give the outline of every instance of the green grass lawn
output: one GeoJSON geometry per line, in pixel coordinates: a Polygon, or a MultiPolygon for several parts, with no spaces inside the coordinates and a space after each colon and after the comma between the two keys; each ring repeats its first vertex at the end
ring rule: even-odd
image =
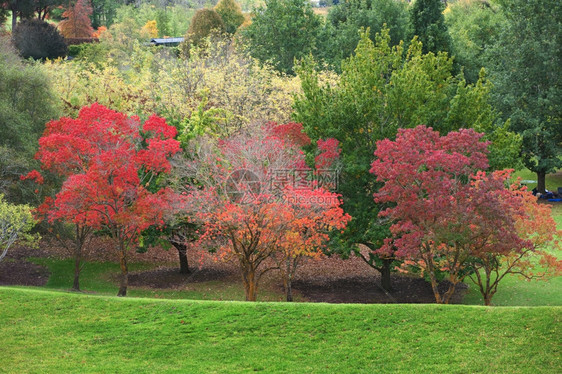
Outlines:
{"type": "Polygon", "coordinates": [[[57,373],[66,372],[97,373],[140,373],[173,372],[179,373],[250,372],[322,373],[327,372],[357,373],[392,372],[427,373],[556,373],[562,370],[560,355],[562,307],[502,308],[455,305],[448,306],[426,305],[353,305],[224,302],[122,298],[68,293],[26,288],[0,287],[0,339],[1,343],[0,370],[13,373],[57,373]]]}
{"type": "MultiPolygon", "coordinates": [[[[562,171],[557,172],[559,173],[554,174],[550,174],[546,176],[546,188],[547,190],[556,192],[558,187],[562,187],[562,171]]],[[[524,169],[518,171],[513,174],[514,178],[520,177],[523,180],[530,180],[537,181],[537,174],[532,172],[528,169],[524,169]]],[[[528,183],[527,185],[530,191],[537,186],[537,183],[528,183]]]]}

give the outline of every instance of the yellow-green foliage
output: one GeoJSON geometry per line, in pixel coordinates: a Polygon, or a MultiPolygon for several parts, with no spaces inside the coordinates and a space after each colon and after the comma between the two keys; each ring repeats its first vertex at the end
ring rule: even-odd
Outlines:
{"type": "Polygon", "coordinates": [[[149,20],[142,28],[140,33],[145,35],[149,38],[156,38],[158,35],[158,29],[156,20],[149,20]]]}
{"type": "Polygon", "coordinates": [[[156,113],[166,118],[169,123],[179,126],[181,122],[189,121],[196,114],[219,108],[221,112],[219,124],[225,134],[253,123],[269,121],[286,122],[290,120],[293,96],[301,90],[298,78],[281,75],[268,66],[264,66],[240,52],[227,40],[217,39],[204,50],[195,48],[190,59],[186,60],[175,58],[169,49],[148,48],[138,43],[131,45],[128,55],[118,48],[118,43],[112,40],[109,54],[117,56],[99,64],[90,64],[87,60],[66,62],[60,61],[48,62],[42,66],[52,79],[54,90],[66,116],[75,116],[82,106],[97,102],[119,111],[144,116],[156,113]]]}
{"type": "Polygon", "coordinates": [[[147,2],[140,4],[132,4],[119,6],[116,11],[114,20],[116,25],[124,22],[133,23],[138,30],[149,21],[156,20],[160,37],[166,35],[176,37],[184,35],[189,27],[190,19],[196,11],[191,8],[187,2],[175,2],[176,4],[172,6],[156,6],[147,2]]]}
{"type": "Polygon", "coordinates": [[[4,196],[0,193],[0,261],[7,253],[7,251],[11,245],[18,241],[21,242],[25,242],[28,244],[35,244],[39,238],[38,235],[29,234],[29,231],[35,226],[36,222],[31,212],[31,208],[27,205],[14,205],[4,201],[4,196]]]}
{"type": "Polygon", "coordinates": [[[131,82],[126,82],[120,71],[114,66],[108,64],[98,67],[92,64],[56,62],[47,62],[44,66],[52,78],[53,88],[60,102],[65,116],[75,117],[81,107],[97,102],[112,109],[130,114],[149,114],[152,107],[148,92],[144,90],[142,85],[138,85],[131,82]]]}
{"type": "Polygon", "coordinates": [[[240,6],[235,0],[220,0],[217,4],[214,9],[221,17],[223,21],[225,26],[226,32],[231,34],[235,33],[239,26],[244,23],[245,19],[240,6]]]}
{"type": "Polygon", "coordinates": [[[256,61],[239,52],[226,40],[215,40],[206,50],[194,50],[188,60],[180,60],[170,68],[160,70],[158,78],[155,82],[158,88],[156,92],[160,97],[160,113],[166,117],[182,119],[189,117],[202,100],[201,94],[204,90],[208,99],[207,109],[214,108],[221,108],[231,113],[225,125],[233,130],[253,122],[274,121],[282,122],[290,120],[293,95],[300,91],[300,84],[297,78],[277,74],[271,67],[261,65],[256,61]]]}

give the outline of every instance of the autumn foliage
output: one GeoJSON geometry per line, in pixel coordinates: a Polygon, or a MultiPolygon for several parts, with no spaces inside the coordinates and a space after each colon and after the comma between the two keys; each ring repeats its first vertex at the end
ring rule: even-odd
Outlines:
{"type": "MultiPolygon", "coordinates": [[[[537,203],[535,196],[517,181],[506,188],[506,182],[510,176],[508,171],[499,171],[487,175],[481,172],[474,177],[471,186],[477,193],[481,193],[492,190],[495,195],[496,209],[500,210],[506,219],[489,222],[496,231],[510,230],[502,235],[481,235],[476,239],[472,249],[473,256],[470,260],[471,270],[469,277],[477,286],[483,298],[485,305],[491,305],[492,298],[495,294],[502,279],[509,274],[516,274],[528,280],[535,279],[546,279],[551,276],[560,274],[562,270],[562,263],[554,253],[561,248],[559,241],[562,237],[562,231],[556,229],[556,223],[551,215],[551,206],[537,203]],[[505,236],[517,236],[513,241],[505,240],[505,236]],[[507,220],[510,225],[504,225],[507,220]]],[[[484,229],[491,231],[489,227],[484,229]]]]}
{"type": "Polygon", "coordinates": [[[91,23],[90,17],[93,11],[89,0],[77,0],[74,5],[70,5],[62,15],[64,19],[58,24],[62,35],[66,38],[90,38],[94,33],[91,23]]]}
{"type": "Polygon", "coordinates": [[[191,214],[195,214],[203,227],[200,243],[215,250],[217,258],[233,262],[239,265],[245,289],[247,300],[256,300],[258,283],[261,276],[269,270],[277,269],[281,271],[287,294],[287,299],[291,300],[291,281],[302,257],[317,257],[322,254],[321,249],[329,240],[328,233],[334,229],[342,229],[350,217],[342,212],[339,196],[311,183],[305,177],[313,172],[304,162],[304,154],[294,140],[306,138],[298,133],[303,129],[298,125],[292,124],[288,126],[270,125],[257,134],[234,136],[218,143],[216,150],[196,162],[195,169],[207,176],[194,177],[204,185],[192,186],[186,199],[191,214]],[[213,181],[205,185],[204,180],[213,181]]]}
{"type": "MultiPolygon", "coordinates": [[[[179,151],[179,144],[174,138],[176,130],[159,117],[152,116],[142,124],[138,116],[128,117],[98,104],[82,108],[77,119],[64,117],[48,123],[44,135],[39,141],[39,150],[36,157],[42,164],[42,168],[63,177],[64,181],[61,189],[54,199],[49,199],[40,207],[49,221],[58,220],[105,230],[115,239],[121,258],[122,279],[119,294],[125,297],[127,288],[127,250],[136,242],[141,231],[152,225],[161,224],[164,212],[170,205],[174,197],[172,191],[166,188],[158,188],[154,183],[155,176],[169,171],[171,167],[168,157],[179,151]]],[[[28,176],[40,181],[41,175],[35,171],[28,176]]]]}
{"type": "Polygon", "coordinates": [[[488,174],[480,170],[487,168],[487,143],[480,141],[483,134],[464,129],[441,136],[430,128],[419,126],[413,129],[399,130],[395,142],[387,139],[377,142],[376,159],[372,164],[371,170],[384,185],[375,195],[375,200],[380,203],[394,203],[392,207],[383,210],[380,215],[393,221],[391,228],[392,238],[387,239],[381,251],[395,251],[396,256],[404,259],[406,267],[414,264],[430,279],[437,303],[449,303],[457,285],[469,275],[479,286],[488,305],[498,285],[505,274],[516,272],[529,277],[534,255],[556,268],[555,259],[538,249],[552,244],[557,245],[554,241],[555,225],[543,208],[539,207],[527,191],[514,187],[508,188],[506,182],[509,177],[509,171],[499,171],[488,174]],[[445,273],[450,286],[443,294],[438,291],[439,276],[445,273]],[[541,229],[533,222],[538,215],[544,216],[540,221],[541,229]]]}

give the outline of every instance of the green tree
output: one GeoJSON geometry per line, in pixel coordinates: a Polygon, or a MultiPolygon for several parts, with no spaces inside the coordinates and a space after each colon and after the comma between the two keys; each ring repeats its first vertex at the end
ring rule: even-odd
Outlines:
{"type": "Polygon", "coordinates": [[[460,1],[449,4],[444,13],[445,17],[445,21],[451,38],[452,46],[455,56],[455,61],[464,67],[464,73],[468,82],[474,83],[478,80],[480,69],[487,66],[486,54],[496,41],[501,31],[505,26],[505,18],[497,5],[484,0],[470,0],[466,1],[460,1]]]}
{"type": "Polygon", "coordinates": [[[0,7],[0,27],[3,27],[8,17],[8,10],[5,8],[1,6],[0,7]]]}
{"type": "MultiPolygon", "coordinates": [[[[383,289],[390,290],[390,273],[394,258],[391,252],[379,250],[389,234],[387,221],[374,219],[382,207],[374,202],[372,196],[380,187],[368,172],[377,140],[394,137],[399,128],[407,128],[425,124],[444,134],[462,127],[472,127],[478,130],[486,129],[490,137],[496,137],[507,142],[517,143],[517,137],[502,127],[496,125],[496,115],[489,103],[489,84],[483,76],[477,85],[467,85],[463,79],[452,75],[453,61],[444,52],[423,54],[421,42],[414,39],[405,55],[402,43],[391,48],[388,28],[376,35],[375,44],[369,39],[367,30],[362,36],[354,55],[342,63],[342,75],[335,84],[322,86],[314,69],[314,62],[309,59],[301,64],[298,71],[302,84],[303,94],[295,99],[295,120],[303,123],[304,129],[313,141],[330,137],[339,139],[342,149],[341,157],[343,167],[338,190],[343,196],[344,210],[353,217],[346,230],[334,242],[339,244],[335,251],[347,255],[354,251],[370,265],[382,273],[383,289]],[[358,244],[366,246],[370,251],[362,251],[358,244]]],[[[515,147],[511,154],[500,153],[499,160],[513,160],[519,149],[515,147]]],[[[309,154],[314,154],[315,149],[309,149],[309,154]]]]}
{"type": "Polygon", "coordinates": [[[408,24],[407,2],[400,0],[352,0],[342,2],[330,9],[325,25],[319,40],[322,58],[334,68],[340,70],[342,61],[352,55],[360,39],[359,29],[364,28],[370,28],[370,36],[373,40],[376,34],[386,25],[389,29],[391,40],[391,45],[397,45],[401,40],[405,40],[408,24]]]}
{"type": "Polygon", "coordinates": [[[0,127],[2,131],[0,138],[0,193],[4,194],[7,200],[11,202],[33,201],[35,194],[22,188],[19,182],[19,175],[24,174],[32,168],[33,158],[36,148],[37,141],[44,129],[44,124],[58,115],[50,83],[41,66],[33,64],[27,64],[20,59],[7,38],[0,38],[0,127]]]}
{"type": "Polygon", "coordinates": [[[64,0],[33,0],[34,10],[36,13],[37,18],[44,21],[51,13],[52,10],[59,6],[68,4],[68,1],[64,0]]]}
{"type": "Polygon", "coordinates": [[[111,26],[113,22],[116,15],[116,11],[119,6],[125,4],[127,0],[91,0],[92,10],[93,10],[91,18],[92,18],[92,27],[96,29],[103,25],[107,27],[111,26]]]}
{"type": "Polygon", "coordinates": [[[251,56],[263,62],[269,62],[280,72],[292,74],[295,59],[300,59],[311,53],[315,54],[319,34],[321,30],[321,20],[313,11],[309,1],[305,0],[265,0],[265,5],[255,9],[252,23],[243,30],[242,34],[248,46],[248,50],[251,56]]]}
{"type": "Polygon", "coordinates": [[[158,35],[159,37],[163,37],[170,36],[170,26],[169,28],[170,21],[170,17],[166,8],[162,9],[158,9],[156,13],[156,22],[158,29],[158,35]]]}
{"type": "Polygon", "coordinates": [[[562,150],[562,56],[561,52],[562,38],[562,3],[558,1],[520,0],[499,1],[507,21],[507,24],[498,41],[489,52],[490,75],[496,86],[494,93],[495,102],[506,118],[510,116],[513,129],[523,137],[522,155],[526,167],[537,174],[538,185],[537,189],[541,192],[545,192],[545,176],[562,166],[560,155],[562,150]]]}
{"type": "Polygon", "coordinates": [[[2,8],[11,12],[11,29],[14,30],[17,24],[17,18],[20,17],[20,21],[24,18],[31,18],[35,10],[34,4],[34,0],[4,0],[0,1],[0,5],[2,8]]]}
{"type": "Polygon", "coordinates": [[[451,53],[451,42],[445,22],[443,14],[444,6],[442,0],[416,0],[410,9],[410,38],[417,35],[423,46],[423,53],[433,52],[436,53],[442,51],[451,53]]]}
{"type": "Polygon", "coordinates": [[[245,20],[243,13],[242,13],[240,5],[234,0],[220,0],[217,4],[214,9],[221,17],[223,21],[225,26],[226,32],[230,34],[234,34],[238,28],[245,20]]]}

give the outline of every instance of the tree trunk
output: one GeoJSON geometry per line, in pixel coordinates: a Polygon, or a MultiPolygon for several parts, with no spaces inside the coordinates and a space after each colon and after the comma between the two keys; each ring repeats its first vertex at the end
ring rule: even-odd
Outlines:
{"type": "Polygon", "coordinates": [[[391,265],[393,261],[394,260],[385,259],[384,258],[383,263],[381,270],[381,284],[382,288],[388,292],[392,291],[391,282],[391,265]]]}
{"type": "Polygon", "coordinates": [[[17,10],[16,12],[13,8],[12,11],[12,34],[17,24],[17,10]]]}
{"type": "Polygon", "coordinates": [[[488,293],[482,296],[484,296],[484,304],[487,306],[491,306],[491,300],[493,295],[488,293]]]}
{"type": "Polygon", "coordinates": [[[431,284],[435,299],[437,304],[442,304],[443,302],[441,295],[439,292],[438,287],[438,283],[434,276],[430,275],[431,284]]]}
{"type": "Polygon", "coordinates": [[[249,271],[251,272],[246,273],[244,277],[244,281],[246,301],[256,301],[257,299],[257,286],[256,282],[255,273],[254,271],[249,271]]]}
{"type": "Polygon", "coordinates": [[[74,263],[75,261],[74,270],[74,278],[72,290],[75,291],[80,291],[79,279],[81,270],[82,254],[82,249],[84,245],[86,234],[87,236],[87,231],[84,231],[83,226],[82,229],[79,225],[75,225],[75,230],[74,253],[74,263]]]}
{"type": "Polygon", "coordinates": [[[293,301],[292,288],[292,282],[290,278],[288,278],[285,283],[285,287],[286,299],[287,302],[291,302],[293,301]]]}
{"type": "Polygon", "coordinates": [[[119,291],[117,295],[118,296],[126,296],[127,292],[128,284],[128,267],[126,257],[124,250],[122,250],[120,262],[120,266],[122,274],[121,275],[121,281],[119,291]]]}
{"type": "Polygon", "coordinates": [[[178,251],[179,260],[180,264],[180,273],[183,274],[191,274],[191,269],[190,271],[188,262],[187,253],[187,246],[184,244],[176,243],[172,243],[174,246],[178,251]]]}
{"type": "Polygon", "coordinates": [[[545,194],[546,192],[546,186],[545,181],[546,177],[546,173],[542,172],[537,172],[537,191],[541,193],[541,194],[545,194]]]}
{"type": "Polygon", "coordinates": [[[75,291],[80,291],[79,278],[81,270],[81,258],[80,253],[75,253],[74,277],[74,278],[72,290],[75,291]]]}
{"type": "Polygon", "coordinates": [[[449,285],[449,288],[444,295],[442,299],[443,303],[448,305],[453,296],[456,288],[456,283],[449,285]]]}

